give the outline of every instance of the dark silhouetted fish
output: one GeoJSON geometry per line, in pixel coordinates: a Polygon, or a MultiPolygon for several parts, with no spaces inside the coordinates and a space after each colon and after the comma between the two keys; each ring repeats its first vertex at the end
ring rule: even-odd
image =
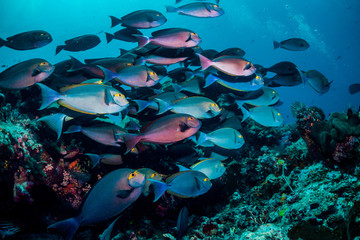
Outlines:
{"type": "Polygon", "coordinates": [[[113,27],[119,24],[123,26],[135,28],[140,29],[145,29],[157,27],[163,25],[167,20],[165,16],[161,13],[157,11],[153,10],[139,10],[128,14],[124,16],[120,19],[113,16],[110,16],[111,20],[111,27],[113,27]]]}
{"type": "Polygon", "coordinates": [[[309,48],[310,44],[303,39],[299,38],[291,38],[280,42],[274,41],[273,42],[274,49],[281,48],[292,51],[303,51],[309,48]]]}
{"type": "Polygon", "coordinates": [[[246,53],[245,51],[240,48],[235,47],[233,48],[229,48],[224,50],[220,52],[216,55],[213,57],[215,58],[223,56],[236,56],[243,57],[246,53]]]}
{"type": "Polygon", "coordinates": [[[268,68],[263,68],[267,71],[268,71],[279,74],[284,75],[286,75],[298,73],[297,67],[294,63],[286,61],[281,62],[277,63],[272,66],[268,68]]]}
{"type": "Polygon", "coordinates": [[[220,16],[224,14],[225,12],[219,5],[211,3],[205,2],[206,3],[200,2],[193,2],[195,3],[191,3],[178,7],[166,6],[167,12],[176,12],[180,14],[181,15],[203,18],[211,18],[220,16]]]}
{"type": "Polygon", "coordinates": [[[84,35],[70,39],[65,41],[65,45],[61,45],[57,46],[55,55],[59,53],[60,51],[65,50],[73,52],[84,51],[95,47],[101,42],[100,38],[96,35],[90,34],[86,34],[88,35],[84,35]]]}
{"type": "Polygon", "coordinates": [[[7,38],[7,40],[4,40],[0,38],[0,47],[4,46],[17,50],[27,50],[39,48],[44,46],[48,44],[52,41],[52,37],[51,36],[48,32],[40,30],[33,30],[35,31],[30,31],[22,33],[17,34],[13,36],[7,38]]]}
{"type": "Polygon", "coordinates": [[[334,81],[329,82],[327,78],[317,70],[310,70],[306,72],[305,71],[305,75],[307,83],[317,92],[321,94],[323,94],[329,91],[330,87],[330,84],[334,81]]]}
{"type": "Polygon", "coordinates": [[[43,59],[38,58],[32,59],[18,63],[18,64],[14,65],[0,73],[0,88],[13,89],[20,89],[25,88],[40,82],[46,79],[54,71],[54,67],[47,61],[43,59]]]}
{"type": "Polygon", "coordinates": [[[104,33],[106,34],[106,39],[108,44],[110,42],[114,39],[120,40],[128,42],[137,42],[137,38],[133,35],[143,35],[140,31],[134,28],[124,28],[112,34],[108,33],[104,33]]]}
{"type": "Polygon", "coordinates": [[[184,206],[180,211],[180,212],[177,219],[177,240],[180,240],[181,238],[186,232],[188,226],[188,222],[189,212],[186,206],[184,206]]]}
{"type": "Polygon", "coordinates": [[[360,92],[360,84],[351,84],[349,87],[349,92],[350,94],[354,94],[358,92],[360,92]]]}
{"type": "Polygon", "coordinates": [[[302,77],[297,73],[289,75],[285,75],[277,74],[275,76],[269,79],[267,78],[263,79],[265,80],[265,86],[271,87],[290,86],[295,86],[299,85],[304,82],[303,81],[302,77]]]}

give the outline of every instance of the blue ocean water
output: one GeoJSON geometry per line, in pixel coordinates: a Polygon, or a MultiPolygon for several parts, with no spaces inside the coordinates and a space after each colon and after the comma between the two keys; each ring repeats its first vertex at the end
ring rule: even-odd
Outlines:
{"type": "MultiPolygon", "coordinates": [[[[18,62],[32,58],[39,57],[43,58],[54,64],[66,59],[71,55],[81,60],[87,58],[112,57],[119,56],[119,48],[129,49],[135,47],[136,43],[128,43],[116,41],[106,44],[104,32],[114,32],[121,27],[110,28],[110,20],[109,15],[120,17],[135,10],[146,9],[153,9],[164,13],[168,20],[166,24],[159,28],[142,31],[146,35],[157,29],[168,27],[183,27],[195,31],[202,39],[200,46],[204,49],[212,48],[219,51],[231,47],[240,47],[246,51],[246,58],[251,61],[267,67],[281,61],[292,61],[303,70],[316,69],[325,75],[332,83],[330,91],[320,96],[310,86],[282,87],[275,89],[281,94],[281,100],[284,104],[278,107],[287,122],[294,120],[290,112],[290,104],[295,101],[300,101],[308,105],[314,105],[320,107],[327,115],[334,111],[343,112],[350,106],[359,108],[360,94],[350,95],[348,91],[348,85],[359,82],[360,45],[357,43],[360,38],[359,21],[360,2],[356,0],[302,1],[271,1],[255,0],[251,1],[225,0],[220,1],[220,5],[225,11],[225,15],[212,19],[199,19],[166,12],[165,5],[174,5],[174,1],[166,0],[149,1],[141,0],[120,1],[116,0],[80,0],[70,1],[66,0],[50,1],[41,0],[33,1],[24,0],[10,1],[1,0],[0,5],[0,37],[5,38],[21,32],[38,29],[48,31],[53,37],[53,42],[43,48],[26,51],[18,51],[4,47],[0,48],[0,61],[1,71],[18,62]],[[55,48],[66,40],[81,35],[90,33],[99,35],[102,40],[101,44],[95,48],[84,52],[73,53],[63,52],[55,56],[55,48]],[[308,41],[311,46],[308,50],[301,52],[293,52],[282,49],[273,50],[272,40],[280,41],[292,37],[299,37],[308,41]]],[[[191,2],[186,0],[183,4],[191,2]]]]}

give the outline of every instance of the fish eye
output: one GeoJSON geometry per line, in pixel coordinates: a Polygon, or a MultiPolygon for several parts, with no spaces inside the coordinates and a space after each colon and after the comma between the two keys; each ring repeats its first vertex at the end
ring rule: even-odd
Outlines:
{"type": "Polygon", "coordinates": [[[123,97],[124,95],[120,93],[116,93],[115,95],[114,93],[114,96],[119,97],[123,97]]]}
{"type": "Polygon", "coordinates": [[[224,167],[224,164],[222,162],[220,166],[223,167],[224,167]]]}
{"type": "Polygon", "coordinates": [[[153,177],[154,177],[158,174],[154,173],[150,176],[153,177]]]}
{"type": "Polygon", "coordinates": [[[282,114],[278,113],[276,114],[279,116],[282,114]]]}
{"type": "Polygon", "coordinates": [[[256,79],[259,80],[262,78],[260,76],[256,76],[256,79]]]}
{"type": "Polygon", "coordinates": [[[209,181],[209,178],[206,178],[202,181],[206,182],[209,181]]]}
{"type": "Polygon", "coordinates": [[[193,117],[188,117],[188,120],[193,120],[195,118],[193,117]]]}
{"type": "Polygon", "coordinates": [[[129,180],[134,177],[135,177],[136,173],[135,175],[135,172],[134,172],[130,174],[128,178],[129,180]]]}
{"type": "Polygon", "coordinates": [[[275,91],[271,92],[274,94],[275,94],[275,91]]]}
{"type": "Polygon", "coordinates": [[[238,135],[239,138],[243,138],[243,136],[242,135],[238,135]]]}
{"type": "Polygon", "coordinates": [[[48,63],[46,62],[42,62],[41,61],[40,66],[46,65],[48,63]]]}

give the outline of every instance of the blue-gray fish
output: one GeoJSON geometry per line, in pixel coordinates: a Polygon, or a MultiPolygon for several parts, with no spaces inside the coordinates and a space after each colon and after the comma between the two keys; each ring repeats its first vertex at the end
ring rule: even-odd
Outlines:
{"type": "Polygon", "coordinates": [[[156,99],[159,105],[159,110],[158,115],[170,110],[175,113],[185,113],[189,114],[198,119],[211,118],[215,117],[220,114],[221,110],[217,104],[212,100],[208,98],[200,96],[194,96],[190,97],[184,98],[168,103],[160,99],[156,99]]]}
{"type": "Polygon", "coordinates": [[[34,31],[29,31],[17,34],[7,38],[8,39],[4,40],[0,38],[0,47],[4,46],[17,50],[27,50],[39,48],[44,46],[52,42],[52,38],[50,34],[48,32],[41,30],[32,30],[34,31]]]}
{"type": "Polygon", "coordinates": [[[55,68],[54,66],[44,59],[37,58],[21,62],[8,68],[0,73],[0,88],[13,89],[20,89],[28,87],[40,82],[44,80],[51,75],[55,68]]]}
{"type": "Polygon", "coordinates": [[[137,169],[137,171],[145,175],[146,182],[143,188],[143,194],[144,196],[148,196],[151,192],[150,189],[150,185],[153,183],[148,179],[160,181],[162,180],[162,175],[153,170],[149,168],[139,168],[141,169],[137,169]]]}
{"type": "MultiPolygon", "coordinates": [[[[205,174],[210,180],[215,179],[220,177],[225,173],[226,169],[224,165],[221,161],[221,160],[213,158],[209,158],[207,159],[201,160],[200,162],[196,163],[189,168],[192,170],[199,171],[205,174]]],[[[190,169],[180,165],[176,165],[179,167],[179,171],[186,171],[190,169]]]]}
{"type": "Polygon", "coordinates": [[[273,42],[274,49],[281,48],[292,51],[303,51],[309,48],[310,45],[309,44],[306,40],[299,38],[291,38],[280,42],[274,41],[273,42]]]}
{"type": "Polygon", "coordinates": [[[268,87],[262,87],[263,94],[262,94],[258,97],[254,99],[242,100],[235,100],[239,107],[243,105],[244,103],[249,104],[256,106],[268,106],[276,104],[280,99],[280,97],[278,93],[273,89],[268,87]]]}
{"type": "Polygon", "coordinates": [[[329,82],[328,80],[323,74],[316,70],[310,70],[306,72],[305,73],[306,81],[314,90],[320,94],[323,94],[329,91],[330,87],[330,86],[333,81],[331,81],[329,82]]]}
{"type": "Polygon", "coordinates": [[[157,11],[153,10],[139,10],[128,14],[124,16],[120,19],[113,16],[110,16],[111,20],[111,27],[113,27],[119,24],[120,24],[127,27],[139,29],[145,29],[157,27],[163,25],[167,20],[165,16],[161,13],[157,11]]]}
{"type": "Polygon", "coordinates": [[[75,111],[87,114],[106,114],[117,113],[121,111],[126,108],[129,104],[125,97],[121,92],[114,88],[110,86],[98,84],[81,84],[73,85],[60,89],[60,93],[55,91],[45,85],[38,83],[38,85],[41,89],[42,95],[42,103],[40,109],[41,110],[45,108],[54,102],[57,101],[60,105],[75,111]]]}
{"type": "Polygon", "coordinates": [[[248,111],[244,107],[240,107],[244,115],[242,122],[243,121],[249,117],[258,123],[264,126],[269,127],[276,127],[282,125],[283,121],[283,118],[279,111],[273,107],[267,106],[262,106],[258,107],[252,108],[248,111]]]}
{"type": "Polygon", "coordinates": [[[230,128],[221,128],[206,134],[200,131],[200,135],[197,141],[197,145],[203,146],[207,146],[209,142],[214,144],[222,148],[229,149],[238,149],[242,147],[245,142],[245,141],[242,135],[236,129],[230,128]]]}
{"type": "Polygon", "coordinates": [[[92,167],[93,167],[97,166],[100,162],[109,165],[121,165],[123,162],[122,156],[118,154],[100,154],[102,155],[87,153],[83,153],[88,156],[92,162],[92,167]]]}
{"type": "Polygon", "coordinates": [[[126,133],[126,131],[120,127],[116,125],[110,124],[95,124],[97,125],[89,126],[85,127],[77,125],[70,126],[64,133],[66,134],[80,132],[82,133],[91,139],[97,142],[102,144],[116,147],[120,147],[119,143],[122,142],[122,138],[120,137],[121,135],[126,133]]]}
{"type": "Polygon", "coordinates": [[[145,183],[145,176],[139,172],[128,168],[115,170],[106,175],[92,188],[82,207],[79,215],[53,224],[48,227],[50,229],[55,229],[61,232],[66,240],[72,239],[79,227],[98,223],[106,220],[118,215],[138,199],[142,192],[142,189],[145,183]]]}
{"type": "Polygon", "coordinates": [[[182,15],[184,15],[202,18],[211,18],[220,16],[224,14],[225,12],[219,5],[211,3],[205,2],[193,2],[195,3],[190,3],[179,7],[167,6],[166,5],[167,12],[176,12],[182,15]]]}
{"type": "Polygon", "coordinates": [[[186,206],[184,206],[180,211],[180,212],[177,219],[177,240],[180,240],[183,235],[184,235],[186,231],[188,226],[188,222],[189,212],[186,206]]]}
{"type": "Polygon", "coordinates": [[[180,172],[174,174],[167,178],[165,182],[158,181],[154,180],[149,180],[153,182],[155,197],[155,201],[166,191],[171,194],[181,198],[187,198],[196,197],[205,193],[211,188],[212,184],[210,180],[204,173],[197,171],[191,170],[180,172]]]}
{"type": "Polygon", "coordinates": [[[96,35],[92,34],[85,34],[87,35],[82,35],[65,41],[65,45],[60,45],[56,47],[56,51],[55,55],[57,55],[60,51],[64,50],[74,52],[84,51],[95,47],[101,42],[100,38],[96,35]]]}

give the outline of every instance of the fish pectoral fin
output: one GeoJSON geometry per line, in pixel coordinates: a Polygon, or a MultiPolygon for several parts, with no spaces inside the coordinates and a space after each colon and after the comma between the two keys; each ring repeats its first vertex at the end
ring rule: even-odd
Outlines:
{"type": "Polygon", "coordinates": [[[190,32],[188,39],[184,42],[192,41],[190,40],[192,40],[191,36],[192,36],[190,32]]]}
{"type": "Polygon", "coordinates": [[[199,190],[201,190],[201,183],[199,179],[197,178],[195,178],[196,189],[199,190]]]}
{"type": "Polygon", "coordinates": [[[247,70],[251,68],[251,63],[249,62],[244,68],[243,70],[247,70]]]}
{"type": "Polygon", "coordinates": [[[180,122],[179,128],[180,126],[180,131],[183,132],[185,132],[189,129],[191,128],[187,125],[185,124],[187,123],[182,122],[181,124],[180,122]]]}
{"type": "Polygon", "coordinates": [[[114,103],[114,100],[112,95],[111,94],[109,89],[105,89],[105,101],[106,105],[111,105],[109,104],[114,103]]]}
{"type": "Polygon", "coordinates": [[[211,9],[210,5],[205,3],[204,5],[207,11],[210,13],[212,9],[211,9]]]}
{"type": "Polygon", "coordinates": [[[132,192],[134,189],[133,187],[132,189],[126,190],[121,190],[117,191],[116,196],[117,197],[123,199],[127,198],[132,192]]]}
{"type": "Polygon", "coordinates": [[[36,67],[34,70],[33,68],[32,77],[33,77],[38,75],[42,72],[38,69],[36,67]]]}

